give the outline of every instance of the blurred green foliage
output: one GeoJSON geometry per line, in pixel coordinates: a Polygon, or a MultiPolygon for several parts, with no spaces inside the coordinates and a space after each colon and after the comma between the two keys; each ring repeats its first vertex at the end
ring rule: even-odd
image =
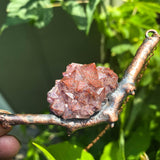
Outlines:
{"type": "MultiPolygon", "coordinates": [[[[50,127],[43,130],[39,136],[31,140],[39,144],[49,146],[47,149],[56,159],[63,159],[59,157],[64,155],[64,159],[77,159],[126,160],[144,160],[151,159],[160,160],[160,103],[159,99],[160,85],[160,47],[158,46],[154,53],[154,55],[151,59],[150,64],[145,72],[143,77],[137,89],[135,97],[130,96],[130,100],[124,108],[120,116],[120,120],[116,123],[115,128],[108,130],[106,134],[90,149],[90,154],[87,152],[85,153],[82,148],[89,144],[104,127],[104,124],[78,131],[68,138],[66,131],[62,127],[57,127],[58,132],[56,134],[54,129],[51,131],[50,127]],[[50,136],[52,139],[59,138],[59,141],[69,141],[51,145],[51,142],[50,136]]],[[[103,65],[112,68],[117,73],[121,79],[127,67],[130,63],[138,48],[144,39],[145,31],[152,28],[160,32],[160,0],[150,0],[128,0],[122,1],[121,5],[115,6],[109,4],[107,0],[91,0],[87,3],[78,3],[81,1],[69,0],[65,1],[61,0],[57,1],[52,0],[52,1],[47,0],[43,1],[39,0],[27,0],[23,1],[19,0],[11,0],[7,8],[7,16],[5,24],[1,27],[1,31],[12,25],[28,22],[39,28],[46,26],[50,21],[53,15],[53,11],[52,7],[59,5],[69,14],[71,15],[78,29],[82,30],[87,34],[93,34],[90,30],[92,22],[96,25],[101,36],[100,53],[100,61],[98,65],[103,65]]],[[[30,142],[27,155],[25,159],[33,159],[37,160],[41,159],[42,155],[30,142]]]]}
{"type": "Polygon", "coordinates": [[[51,20],[53,16],[52,8],[50,8],[51,3],[50,0],[44,0],[46,1],[40,0],[22,0],[24,1],[18,0],[14,0],[9,3],[6,10],[7,12],[6,22],[2,25],[1,29],[1,33],[2,32],[7,28],[10,26],[28,22],[39,28],[41,28],[47,25],[51,20]]]}

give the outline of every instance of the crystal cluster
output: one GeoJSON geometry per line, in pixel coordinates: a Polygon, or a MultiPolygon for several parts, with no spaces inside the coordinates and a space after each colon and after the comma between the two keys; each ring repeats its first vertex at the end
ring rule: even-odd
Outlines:
{"type": "Polygon", "coordinates": [[[101,109],[101,104],[105,99],[108,93],[112,92],[117,87],[118,83],[118,77],[111,69],[103,67],[96,67],[95,63],[87,64],[82,65],[82,64],[73,63],[69,65],[68,64],[66,72],[63,73],[63,78],[60,80],[56,80],[56,83],[54,87],[48,92],[48,96],[47,99],[50,104],[50,109],[54,114],[63,118],[64,119],[74,119],[72,118],[81,119],[86,119],[93,115],[93,114],[101,109]]]}

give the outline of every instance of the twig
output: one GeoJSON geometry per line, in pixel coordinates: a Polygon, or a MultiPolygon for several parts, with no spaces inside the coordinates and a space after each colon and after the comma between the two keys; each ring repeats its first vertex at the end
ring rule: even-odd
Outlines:
{"type": "Polygon", "coordinates": [[[85,149],[83,150],[87,151],[101,138],[106,132],[110,127],[110,124],[107,124],[106,126],[98,135],[85,149]]]}
{"type": "Polygon", "coordinates": [[[147,58],[150,54],[159,41],[160,39],[160,35],[154,30],[148,30],[146,33],[146,38],[142,44],[139,48],[132,62],[126,71],[124,76],[117,88],[114,92],[107,96],[107,100],[105,104],[102,104],[102,108],[99,112],[88,119],[80,120],[77,119],[65,120],[61,118],[51,114],[0,114],[0,122],[2,126],[7,128],[11,125],[24,124],[53,124],[63,126],[67,128],[72,131],[74,131],[78,129],[87,127],[95,125],[99,123],[106,122],[112,123],[118,120],[118,116],[120,107],[123,101],[126,97],[126,96],[130,94],[133,95],[135,94],[135,88],[136,90],[135,83],[137,78],[147,58]],[[153,34],[150,38],[148,35],[149,32],[152,32],[153,34]]]}
{"type": "Polygon", "coordinates": [[[100,47],[100,62],[103,63],[104,63],[106,55],[105,50],[105,35],[103,34],[101,34],[100,47]]]}
{"type": "MultiPolygon", "coordinates": [[[[62,6],[62,3],[60,2],[56,2],[51,5],[47,7],[49,8],[58,7],[60,7],[62,6]]],[[[78,0],[74,2],[77,2],[77,4],[85,4],[89,3],[89,0],[78,0]]]]}

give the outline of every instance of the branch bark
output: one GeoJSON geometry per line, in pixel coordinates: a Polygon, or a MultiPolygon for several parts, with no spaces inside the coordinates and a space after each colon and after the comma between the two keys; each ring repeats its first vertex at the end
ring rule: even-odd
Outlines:
{"type": "Polygon", "coordinates": [[[102,104],[102,109],[97,113],[88,119],[82,120],[73,119],[71,120],[65,120],[52,114],[5,114],[0,113],[0,121],[1,125],[5,128],[10,127],[10,125],[27,124],[51,124],[63,126],[67,128],[71,131],[75,131],[79,129],[95,125],[104,122],[113,123],[118,120],[118,117],[119,109],[123,101],[126,97],[126,96],[130,94],[134,95],[135,93],[135,88],[136,90],[135,83],[137,78],[147,58],[151,52],[160,40],[160,35],[154,30],[148,30],[146,33],[146,37],[142,44],[137,51],[137,52],[133,60],[128,68],[125,73],[123,78],[114,92],[107,96],[107,100],[106,103],[102,104]],[[153,34],[150,38],[148,34],[149,32],[153,33],[153,34]]]}

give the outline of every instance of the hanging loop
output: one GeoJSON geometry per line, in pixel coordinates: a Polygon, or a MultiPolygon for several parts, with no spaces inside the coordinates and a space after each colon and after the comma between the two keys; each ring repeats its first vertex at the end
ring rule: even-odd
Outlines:
{"type": "Polygon", "coordinates": [[[160,38],[160,36],[157,31],[153,29],[150,29],[146,31],[145,36],[147,38],[152,37],[148,34],[151,33],[152,33],[152,34],[157,36],[157,34],[160,38]]]}

